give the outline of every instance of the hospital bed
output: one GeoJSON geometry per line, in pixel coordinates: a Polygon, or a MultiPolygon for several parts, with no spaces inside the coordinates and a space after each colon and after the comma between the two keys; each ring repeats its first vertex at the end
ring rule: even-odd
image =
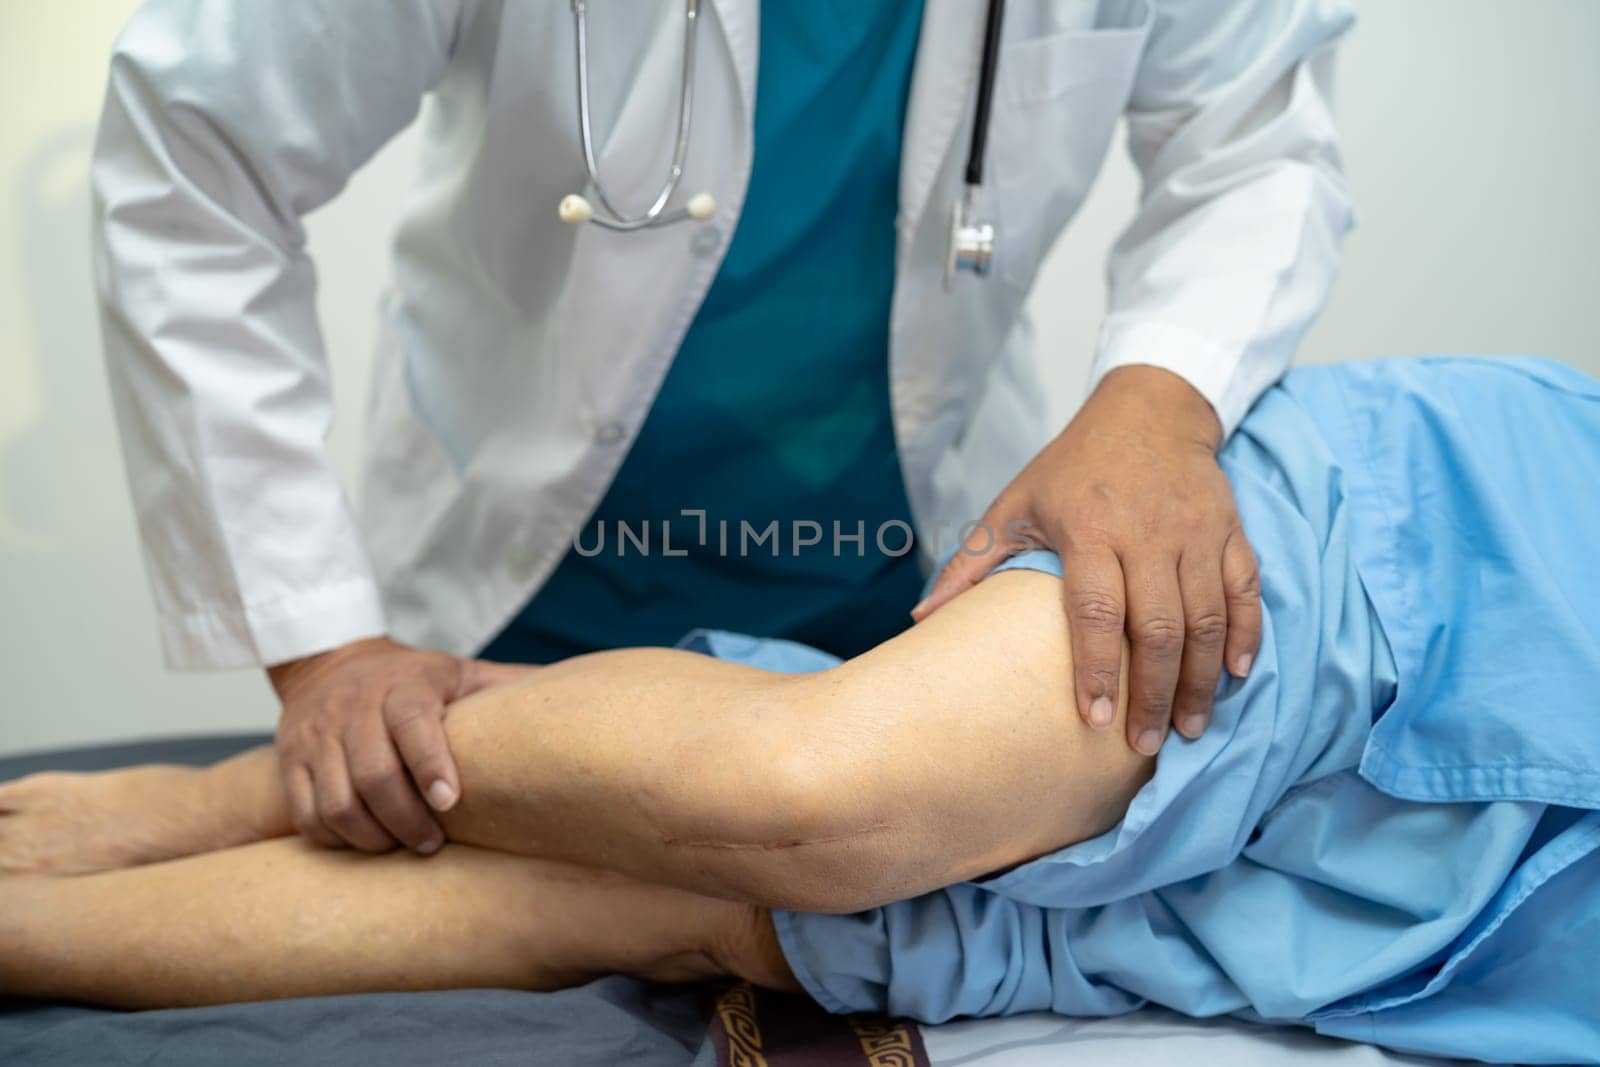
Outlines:
{"type": "MultiPolygon", "coordinates": [[[[538,994],[496,990],[328,997],[194,1009],[129,1013],[62,1004],[0,1000],[0,1064],[303,1064],[382,1065],[436,1064],[689,1065],[704,1067],[729,1063],[860,1064],[866,1067],[1018,1067],[1065,1063],[1128,1067],[1136,1065],[1371,1067],[1444,1063],[1320,1037],[1304,1029],[1255,1027],[1228,1020],[1191,1020],[1156,1008],[1113,1019],[1081,1020],[1043,1014],[925,1026],[880,1018],[828,1016],[805,999],[768,993],[737,984],[666,988],[615,976],[560,993],[538,994]]],[[[192,738],[0,758],[0,781],[43,769],[94,770],[141,762],[209,763],[269,739],[251,736],[192,738]]]]}

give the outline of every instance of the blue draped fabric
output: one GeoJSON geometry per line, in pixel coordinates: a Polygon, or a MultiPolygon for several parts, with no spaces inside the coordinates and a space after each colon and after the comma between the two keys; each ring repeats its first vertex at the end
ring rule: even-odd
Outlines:
{"type": "MultiPolygon", "coordinates": [[[[1250,678],[1220,682],[1213,726],[1195,742],[1172,734],[1122,822],[1108,833],[992,876],[850,916],[778,912],[777,927],[788,961],[809,992],[830,1011],[882,1010],[930,1021],[1048,1009],[1069,1014],[1112,1015],[1151,1001],[1189,1013],[1304,1022],[1323,1032],[1420,1052],[1531,1062],[1600,1062],[1600,671],[1600,385],[1552,362],[1441,357],[1299,369],[1261,399],[1220,456],[1262,566],[1265,635],[1250,678]]],[[[811,649],[711,632],[694,635],[691,647],[775,670],[817,670],[835,661],[811,649]]],[[[1034,551],[1007,564],[1061,574],[1055,555],[1034,551]]]]}

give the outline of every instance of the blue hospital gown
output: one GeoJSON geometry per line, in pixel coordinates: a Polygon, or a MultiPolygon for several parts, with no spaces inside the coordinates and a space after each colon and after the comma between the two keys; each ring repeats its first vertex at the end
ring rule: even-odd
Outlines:
{"type": "MultiPolygon", "coordinates": [[[[1153,775],[1112,831],[1003,872],[851,916],[777,912],[776,925],[788,962],[809,993],[831,1012],[879,1010],[929,1021],[1045,1010],[1076,1015],[1118,1014],[1152,1001],[1187,1013],[1306,1023],[1322,1032],[1412,1051],[1530,1062],[1600,1061],[1600,610],[1600,384],[1550,362],[1439,357],[1298,369],[1262,398],[1220,456],[1261,563],[1265,633],[1250,678],[1220,682],[1212,727],[1197,741],[1170,736],[1153,775]]],[[[712,632],[693,636],[692,647],[776,670],[816,670],[835,661],[803,646],[712,632]]],[[[1007,564],[1060,574],[1055,555],[1034,551],[1007,564]]]]}

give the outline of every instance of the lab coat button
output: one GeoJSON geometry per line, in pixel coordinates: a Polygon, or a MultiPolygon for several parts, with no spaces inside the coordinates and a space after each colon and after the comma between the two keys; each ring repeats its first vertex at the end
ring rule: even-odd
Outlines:
{"type": "Polygon", "coordinates": [[[596,442],[603,445],[608,445],[620,442],[625,437],[625,429],[621,423],[616,421],[609,421],[601,424],[596,428],[595,435],[596,442]]]}
{"type": "Polygon", "coordinates": [[[717,252],[721,243],[721,232],[715,225],[705,225],[696,229],[691,241],[691,250],[694,255],[701,258],[708,258],[717,252]]]}

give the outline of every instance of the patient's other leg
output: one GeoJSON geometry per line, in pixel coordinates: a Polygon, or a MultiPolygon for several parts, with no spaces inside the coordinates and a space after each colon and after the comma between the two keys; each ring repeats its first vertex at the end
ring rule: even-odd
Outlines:
{"type": "Polygon", "coordinates": [[[473,987],[561,989],[613,972],[663,981],[686,981],[728,974],[780,988],[797,989],[783,962],[765,910],[564,863],[524,858],[453,844],[428,860],[398,852],[379,857],[321,850],[291,837],[144,867],[73,877],[21,876],[0,880],[0,993],[85,1001],[129,1008],[164,1007],[343,993],[473,987]]]}

